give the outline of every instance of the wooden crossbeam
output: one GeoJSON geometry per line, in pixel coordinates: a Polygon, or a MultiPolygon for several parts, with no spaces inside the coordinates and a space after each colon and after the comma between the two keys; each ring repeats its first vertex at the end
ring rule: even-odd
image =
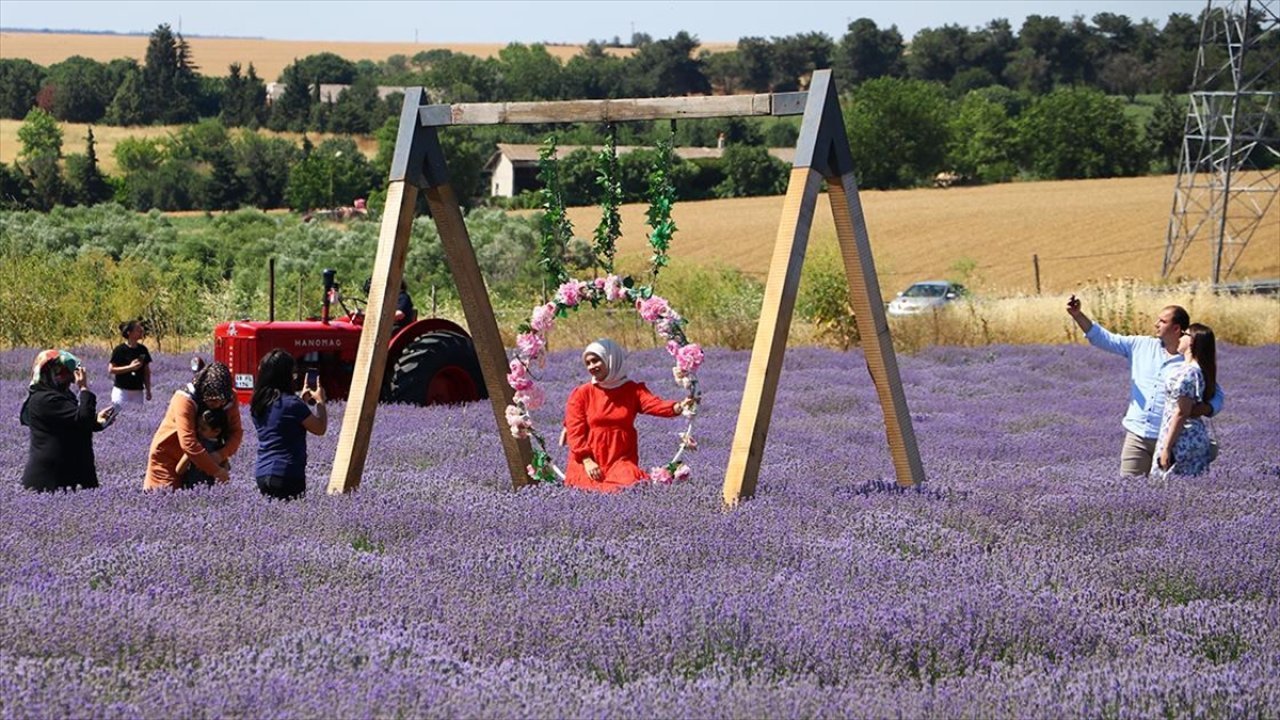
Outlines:
{"type": "Polygon", "coordinates": [[[797,115],[803,112],[807,92],[745,95],[531,102],[475,103],[424,106],[420,110],[419,120],[423,126],[571,123],[578,122],[613,122],[667,119],[797,115]]]}

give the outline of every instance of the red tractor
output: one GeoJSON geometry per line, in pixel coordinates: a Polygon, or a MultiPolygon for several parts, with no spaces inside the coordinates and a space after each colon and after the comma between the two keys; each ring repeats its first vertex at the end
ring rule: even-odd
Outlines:
{"type": "MultiPolygon", "coordinates": [[[[215,327],[214,359],[227,365],[232,373],[237,394],[242,403],[250,402],[260,359],[269,351],[278,347],[292,354],[297,364],[299,388],[304,372],[317,371],[328,398],[348,398],[364,316],[357,304],[350,308],[340,293],[334,270],[325,270],[321,317],[300,321],[230,321],[215,327]],[[336,319],[330,317],[331,304],[337,303],[346,314],[336,319]]],[[[426,319],[406,318],[407,322],[393,326],[381,396],[383,401],[424,405],[460,403],[488,398],[471,337],[462,327],[450,321],[435,317],[426,319]]]]}

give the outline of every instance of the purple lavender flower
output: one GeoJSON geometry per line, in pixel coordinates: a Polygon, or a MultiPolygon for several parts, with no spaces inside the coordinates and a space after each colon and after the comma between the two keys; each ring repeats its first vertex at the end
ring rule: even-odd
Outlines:
{"type": "MultiPolygon", "coordinates": [[[[256,446],[250,422],[229,485],[174,493],[142,493],[146,448],[170,394],[190,377],[186,356],[155,354],[155,400],[94,437],[101,489],[39,496],[19,488],[28,437],[16,420],[33,349],[0,352],[0,407],[9,409],[0,442],[0,717],[847,717],[1273,717],[1280,706],[1280,390],[1279,349],[1220,347],[1220,381],[1229,399],[1216,427],[1223,453],[1206,475],[1192,479],[1121,479],[1116,475],[1126,397],[1124,361],[1081,346],[934,348],[899,361],[928,480],[920,491],[896,488],[877,397],[861,353],[798,347],[786,352],[756,498],[726,513],[719,499],[749,356],[724,349],[701,368],[697,466],[689,481],[602,496],[546,485],[513,492],[490,406],[379,406],[361,489],[348,497],[324,494],[338,433],[310,440],[309,494],[295,503],[264,501],[250,478],[256,446]]],[[[552,353],[538,380],[548,399],[534,414],[539,427],[554,428],[580,372],[575,350],[552,353]]],[[[658,348],[631,353],[631,377],[672,395],[671,356],[658,348]]],[[[660,465],[676,447],[670,420],[640,418],[641,462],[660,465]]],[[[91,369],[107,365],[104,351],[75,349],[91,369]]],[[[106,372],[98,371],[92,388],[106,391],[106,372]]],[[[333,403],[334,428],[345,408],[333,403]]]]}

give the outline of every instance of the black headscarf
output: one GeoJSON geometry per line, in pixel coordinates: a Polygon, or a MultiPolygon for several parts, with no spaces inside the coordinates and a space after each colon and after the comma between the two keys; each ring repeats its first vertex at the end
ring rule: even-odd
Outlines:
{"type": "Polygon", "coordinates": [[[231,373],[226,365],[220,362],[215,362],[208,365],[197,373],[191,384],[191,393],[198,403],[203,406],[210,401],[220,400],[227,404],[234,400],[234,391],[231,373]]]}

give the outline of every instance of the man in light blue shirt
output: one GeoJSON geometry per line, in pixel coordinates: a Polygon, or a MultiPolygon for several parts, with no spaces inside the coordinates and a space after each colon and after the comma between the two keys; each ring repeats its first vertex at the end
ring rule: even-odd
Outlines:
{"type": "MultiPolygon", "coordinates": [[[[1128,476],[1146,475],[1150,472],[1165,405],[1165,378],[1169,371],[1182,365],[1184,358],[1177,350],[1180,337],[1190,324],[1189,314],[1182,306],[1173,305],[1163,308],[1155,321],[1154,336],[1123,336],[1114,334],[1092,321],[1082,312],[1080,300],[1072,295],[1066,308],[1092,346],[1128,358],[1130,366],[1130,403],[1122,423],[1126,432],[1121,458],[1120,474],[1128,476]]],[[[1223,403],[1222,389],[1216,385],[1210,403],[1198,402],[1192,410],[1192,416],[1212,416],[1221,411],[1223,403]]]]}

